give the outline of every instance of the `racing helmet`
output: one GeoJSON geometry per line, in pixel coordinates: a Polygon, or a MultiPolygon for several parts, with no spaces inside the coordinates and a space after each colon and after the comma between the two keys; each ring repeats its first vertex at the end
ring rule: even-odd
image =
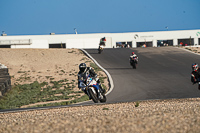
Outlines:
{"type": "Polygon", "coordinates": [[[136,53],[132,52],[132,56],[133,55],[136,53]]]}
{"type": "Polygon", "coordinates": [[[193,71],[197,71],[199,68],[198,64],[197,63],[193,63],[192,65],[192,69],[193,71]]]}
{"type": "Polygon", "coordinates": [[[86,68],[87,67],[85,63],[81,63],[79,66],[79,70],[82,72],[84,72],[86,68]]]}

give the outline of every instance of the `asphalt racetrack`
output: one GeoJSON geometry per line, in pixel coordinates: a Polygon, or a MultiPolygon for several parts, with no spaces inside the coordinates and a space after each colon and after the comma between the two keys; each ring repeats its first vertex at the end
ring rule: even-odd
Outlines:
{"type": "Polygon", "coordinates": [[[114,84],[114,88],[112,92],[107,95],[107,103],[126,102],[138,101],[142,100],[161,99],[184,98],[191,98],[200,96],[200,91],[197,84],[193,85],[190,80],[191,68],[192,63],[196,62],[196,63],[200,64],[200,55],[195,54],[182,49],[177,48],[173,47],[159,47],[155,48],[150,47],[146,48],[136,48],[132,49],[120,48],[114,48],[106,49],[99,55],[97,49],[85,49],[97,62],[109,72],[113,80],[114,84]],[[136,69],[132,68],[129,63],[129,57],[133,51],[137,54],[139,58],[139,62],[136,69]]]}

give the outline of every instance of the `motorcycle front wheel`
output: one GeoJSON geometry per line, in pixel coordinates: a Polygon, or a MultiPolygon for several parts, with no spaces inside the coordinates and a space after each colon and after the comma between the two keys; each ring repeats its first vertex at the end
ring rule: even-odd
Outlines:
{"type": "Polygon", "coordinates": [[[105,101],[107,100],[105,94],[102,94],[103,98],[101,99],[100,100],[101,103],[107,102],[105,101]]]}
{"type": "Polygon", "coordinates": [[[101,54],[102,50],[100,49],[99,48],[98,53],[101,54]]]}
{"type": "Polygon", "coordinates": [[[132,65],[133,69],[136,69],[136,63],[133,62],[132,65]]]}
{"type": "Polygon", "coordinates": [[[98,103],[98,100],[97,93],[95,94],[90,87],[88,90],[89,94],[90,92],[91,99],[92,99],[94,103],[98,103]]]}

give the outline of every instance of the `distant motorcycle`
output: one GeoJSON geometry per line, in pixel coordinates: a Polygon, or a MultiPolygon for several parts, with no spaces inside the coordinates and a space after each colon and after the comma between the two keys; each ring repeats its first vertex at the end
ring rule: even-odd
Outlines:
{"type": "Polygon", "coordinates": [[[98,103],[99,100],[101,103],[106,102],[106,97],[99,85],[93,78],[91,78],[88,76],[86,80],[86,84],[82,81],[80,81],[80,86],[81,88],[85,88],[86,90],[86,92],[90,99],[92,99],[94,103],[98,103]]]}
{"type": "Polygon", "coordinates": [[[100,54],[102,53],[104,48],[102,47],[104,46],[99,46],[98,51],[99,55],[100,54]]]}
{"type": "Polygon", "coordinates": [[[136,70],[137,58],[137,57],[132,57],[134,58],[130,58],[130,63],[134,70],[135,68],[136,70]]]}

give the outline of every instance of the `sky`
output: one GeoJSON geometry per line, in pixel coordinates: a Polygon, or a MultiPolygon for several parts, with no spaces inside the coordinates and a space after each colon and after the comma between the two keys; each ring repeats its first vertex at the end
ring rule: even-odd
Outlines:
{"type": "Polygon", "coordinates": [[[51,33],[60,34],[75,34],[75,27],[78,34],[95,33],[113,33],[136,32],[158,31],[175,30],[185,30],[200,29],[200,0],[0,0],[0,34],[4,33],[8,35],[47,35],[51,33]]]}

